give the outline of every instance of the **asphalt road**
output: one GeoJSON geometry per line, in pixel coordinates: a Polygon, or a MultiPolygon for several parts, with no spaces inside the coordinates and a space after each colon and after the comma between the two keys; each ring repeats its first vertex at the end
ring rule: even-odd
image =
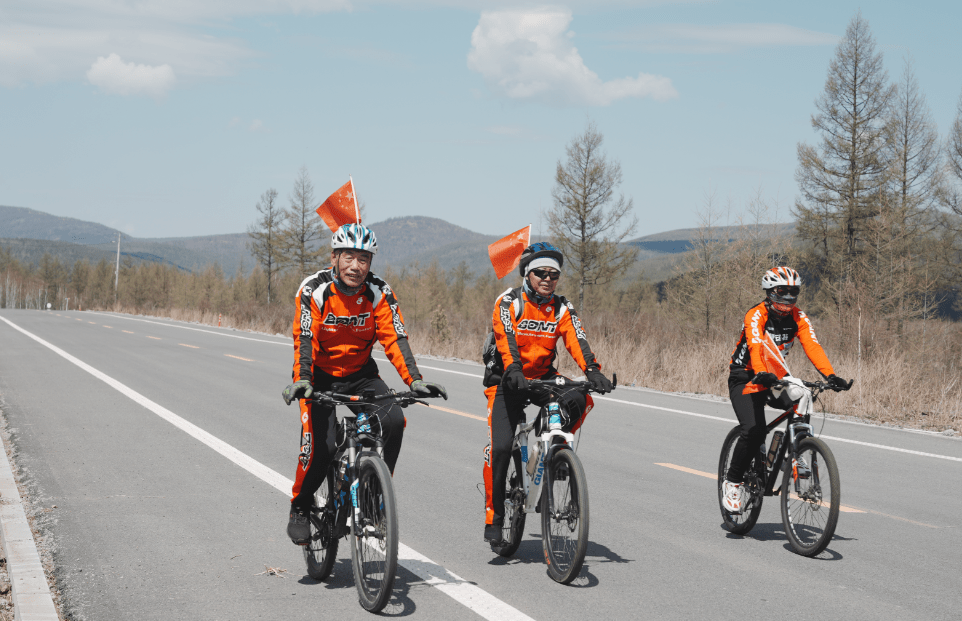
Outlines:
{"type": "MultiPolygon", "coordinates": [[[[837,619],[959,619],[962,606],[962,440],[829,420],[820,431],[836,455],[842,478],[842,512],[834,540],[817,559],[805,559],[789,551],[776,498],[767,499],[759,523],[748,537],[731,536],[721,526],[714,481],[720,444],[735,420],[727,403],[641,390],[619,389],[608,398],[597,398],[577,448],[587,473],[591,502],[591,541],[583,574],[569,587],[554,584],[545,574],[538,519],[528,519],[527,538],[510,561],[496,557],[482,540],[481,464],[487,431],[479,365],[420,358],[423,375],[448,387],[450,399],[436,408],[410,407],[403,451],[396,472],[403,563],[386,615],[427,619],[731,619],[773,617],[837,619]]],[[[149,318],[89,313],[2,310],[0,314],[0,397],[23,468],[49,521],[60,585],[75,619],[369,619],[357,603],[347,546],[343,544],[332,581],[320,584],[307,577],[300,550],[285,537],[290,480],[294,476],[300,427],[296,408],[283,405],[279,392],[289,381],[294,349],[287,339],[149,318]],[[266,567],[286,569],[280,576],[265,574],[266,567]]],[[[395,388],[403,387],[389,363],[380,363],[383,378],[395,388]]]]}

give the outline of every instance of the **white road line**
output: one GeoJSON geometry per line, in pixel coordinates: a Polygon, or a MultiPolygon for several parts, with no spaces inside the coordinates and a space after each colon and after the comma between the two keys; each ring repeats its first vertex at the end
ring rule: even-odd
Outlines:
{"type": "Polygon", "coordinates": [[[180,325],[176,325],[168,323],[106,313],[102,313],[94,311],[85,311],[95,314],[100,314],[116,318],[129,320],[188,330],[201,332],[239,339],[285,346],[292,347],[292,342],[282,342],[248,337],[216,331],[203,329],[180,325]]]}
{"type": "MultiPolygon", "coordinates": [[[[819,436],[825,439],[903,453],[958,462],[962,463],[962,458],[906,449],[885,445],[864,442],[829,436],[819,436]]],[[[594,399],[606,400],[623,404],[663,411],[734,424],[738,422],[731,419],[670,408],[650,405],[603,396],[593,395],[594,399]]],[[[236,338],[288,346],[290,344],[223,333],[184,326],[171,326],[170,324],[110,314],[109,316],[192,330],[236,338]]],[[[482,375],[418,364],[419,368],[479,378],[483,377],[482,375]]],[[[384,358],[378,358],[379,361],[388,361],[384,358]]]]}
{"type": "MultiPolygon", "coordinates": [[[[730,424],[738,424],[734,419],[670,408],[639,403],[606,396],[592,395],[593,399],[613,402],[645,408],[724,422],[730,424]]],[[[935,458],[958,462],[962,462],[962,458],[926,452],[905,449],[897,447],[842,438],[822,435],[820,438],[828,440],[858,445],[914,455],[935,458]]],[[[419,368],[427,369],[481,378],[482,375],[472,374],[435,367],[424,366],[419,364],[419,368]]]]}
{"type": "MultiPolygon", "coordinates": [[[[257,461],[223,441],[77,358],[4,318],[0,317],[8,325],[79,367],[214,450],[236,464],[283,493],[289,495],[294,482],[257,461]]],[[[482,617],[494,621],[534,621],[532,618],[451,572],[404,544],[399,542],[399,563],[406,569],[482,617]]]]}

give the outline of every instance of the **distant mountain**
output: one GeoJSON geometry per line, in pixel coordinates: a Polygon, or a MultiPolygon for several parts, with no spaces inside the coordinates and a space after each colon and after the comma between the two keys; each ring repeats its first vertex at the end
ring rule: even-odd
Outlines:
{"type": "MultiPolygon", "coordinates": [[[[397,271],[417,263],[423,267],[436,260],[443,269],[450,269],[464,261],[475,275],[487,273],[491,268],[486,249],[498,236],[480,234],[437,218],[421,216],[394,217],[368,225],[377,233],[379,249],[374,265],[375,272],[383,272],[388,265],[397,271]]],[[[73,218],[55,216],[31,209],[0,206],[0,246],[14,253],[18,260],[36,264],[46,251],[70,263],[81,258],[97,263],[101,258],[114,261],[118,231],[106,226],[73,218]]],[[[249,236],[245,233],[206,236],[159,238],[122,237],[121,254],[140,260],[171,264],[190,271],[200,270],[217,262],[226,274],[249,273],[256,263],[248,248],[249,236]]],[[[691,240],[697,237],[698,229],[678,229],[627,241],[639,249],[639,259],[627,277],[633,278],[642,273],[651,280],[663,280],[671,277],[691,246],[691,240]]],[[[737,227],[717,227],[716,236],[727,241],[744,234],[744,229],[737,227]]],[[[793,236],[794,223],[775,224],[778,234],[793,236]]]]}
{"type": "Polygon", "coordinates": [[[103,225],[73,218],[57,216],[26,208],[0,206],[0,238],[17,238],[60,241],[83,245],[91,245],[115,242],[120,231],[103,225]]]}

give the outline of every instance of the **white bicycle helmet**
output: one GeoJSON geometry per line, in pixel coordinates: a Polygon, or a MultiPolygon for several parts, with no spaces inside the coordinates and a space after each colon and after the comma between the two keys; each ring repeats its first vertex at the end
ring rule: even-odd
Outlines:
{"type": "Polygon", "coordinates": [[[762,279],[762,287],[765,291],[773,309],[782,314],[789,313],[795,306],[801,285],[801,278],[797,271],[789,267],[781,266],[767,270],[762,279]]]}
{"type": "Polygon", "coordinates": [[[364,250],[376,255],[377,249],[377,241],[374,232],[361,224],[344,224],[333,233],[331,245],[333,250],[342,249],[349,249],[364,250]]]}
{"type": "Polygon", "coordinates": [[[762,286],[763,290],[768,290],[780,286],[795,286],[800,287],[802,283],[801,278],[797,271],[789,267],[781,266],[767,270],[762,279],[762,286]]]}

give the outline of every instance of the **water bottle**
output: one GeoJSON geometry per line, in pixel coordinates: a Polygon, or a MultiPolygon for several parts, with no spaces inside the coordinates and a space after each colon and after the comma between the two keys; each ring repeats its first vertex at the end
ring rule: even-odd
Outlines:
{"type": "Polygon", "coordinates": [[[560,405],[555,402],[548,405],[549,421],[549,431],[560,430],[562,427],[560,405]]]}
{"type": "Polygon", "coordinates": [[[533,477],[540,457],[540,442],[536,442],[533,446],[529,447],[528,460],[526,467],[529,477],[533,477]]]}
{"type": "Polygon", "coordinates": [[[782,441],[784,434],[782,431],[774,431],[771,445],[767,455],[767,466],[770,470],[773,465],[782,441]]]}

